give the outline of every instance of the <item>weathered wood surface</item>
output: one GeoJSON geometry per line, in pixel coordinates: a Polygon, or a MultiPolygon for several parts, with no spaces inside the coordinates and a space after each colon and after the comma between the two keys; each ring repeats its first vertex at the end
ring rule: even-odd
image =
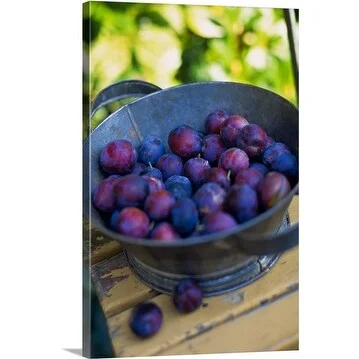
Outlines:
{"type": "MultiPolygon", "coordinates": [[[[283,254],[273,268],[260,279],[245,287],[228,294],[205,299],[202,307],[193,313],[186,315],[181,314],[176,311],[169,296],[156,293],[139,281],[128,268],[123,254],[119,253],[92,266],[92,278],[106,315],[116,355],[120,357],[180,354],[209,353],[273,350],[286,350],[298,348],[298,247],[283,254]],[[137,337],[129,330],[128,321],[133,306],[139,303],[150,299],[162,308],[164,315],[164,323],[159,333],[149,339],[144,340],[137,337]],[[228,335],[229,330],[243,334],[243,340],[236,340],[236,335],[228,335]]],[[[291,223],[297,222],[299,213],[298,198],[295,196],[289,209],[291,223]]]]}

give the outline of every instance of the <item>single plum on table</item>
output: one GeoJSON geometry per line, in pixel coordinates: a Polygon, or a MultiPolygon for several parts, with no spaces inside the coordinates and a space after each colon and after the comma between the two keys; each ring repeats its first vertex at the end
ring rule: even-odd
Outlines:
{"type": "Polygon", "coordinates": [[[149,218],[155,221],[163,220],[170,216],[170,212],[176,201],[172,194],[166,190],[163,190],[151,193],[146,199],[144,206],[144,211],[148,214],[149,218]]]}
{"type": "Polygon", "coordinates": [[[195,203],[192,199],[188,198],[184,198],[177,201],[173,207],[171,211],[171,221],[174,227],[179,233],[185,237],[190,235],[196,228],[198,221],[198,212],[197,207],[195,203]]]}
{"type": "Polygon", "coordinates": [[[243,150],[236,148],[231,148],[224,152],[219,159],[218,163],[218,167],[224,169],[228,173],[230,170],[230,177],[234,179],[237,174],[241,171],[249,167],[249,159],[247,154],[243,150]]]}
{"type": "Polygon", "coordinates": [[[220,135],[223,140],[225,144],[228,148],[235,147],[236,147],[237,143],[237,138],[240,130],[244,127],[250,123],[242,116],[238,115],[234,115],[227,118],[226,119],[222,124],[220,130],[220,135]]]}
{"type": "Polygon", "coordinates": [[[225,110],[221,109],[217,109],[209,114],[206,118],[205,121],[205,131],[209,134],[220,134],[220,129],[222,124],[228,116],[228,114],[225,110]]]}
{"type": "Polygon", "coordinates": [[[165,185],[166,189],[173,195],[176,200],[179,200],[184,198],[188,198],[192,196],[192,185],[190,181],[187,177],[175,175],[176,176],[172,176],[166,180],[165,185]]]}
{"type": "Polygon", "coordinates": [[[275,157],[273,161],[272,160],[271,169],[272,171],[279,172],[283,174],[289,178],[289,179],[294,180],[298,177],[298,163],[297,159],[293,154],[289,153],[285,152],[287,153],[282,153],[275,157]]]}
{"type": "Polygon", "coordinates": [[[152,336],[158,332],[162,325],[163,319],[163,315],[161,310],[157,304],[150,302],[145,302],[137,305],[133,310],[130,317],[129,323],[131,328],[134,333],[140,337],[145,338],[152,336]]]}
{"type": "Polygon", "coordinates": [[[116,209],[116,203],[114,191],[114,188],[118,180],[122,176],[118,175],[112,175],[107,178],[103,180],[95,186],[92,195],[92,200],[95,208],[102,212],[106,213],[110,213],[116,209]]]}
{"type": "Polygon", "coordinates": [[[206,160],[202,158],[190,158],[185,164],[183,170],[184,176],[186,176],[191,182],[194,188],[199,188],[204,182],[205,175],[206,171],[210,168],[209,162],[206,160]]]}
{"type": "Polygon", "coordinates": [[[158,160],[162,155],[166,153],[165,145],[164,144],[160,138],[156,136],[148,136],[143,139],[143,140],[138,150],[138,160],[143,163],[147,165],[149,164],[154,165],[155,165],[158,160]]]}
{"type": "Polygon", "coordinates": [[[129,174],[119,179],[118,180],[114,188],[116,202],[117,208],[132,207],[142,207],[143,204],[149,192],[148,182],[142,177],[138,175],[129,174]]]}
{"type": "Polygon", "coordinates": [[[250,167],[238,173],[235,179],[235,184],[241,185],[242,184],[246,184],[253,188],[255,190],[257,189],[258,185],[263,178],[264,176],[260,171],[253,167],[250,167]]]}
{"type": "Polygon", "coordinates": [[[158,160],[156,164],[156,168],[157,168],[162,172],[163,180],[165,181],[170,177],[176,175],[181,175],[183,170],[183,164],[182,159],[178,156],[174,154],[163,154],[158,160]]]}
{"type": "Polygon", "coordinates": [[[262,158],[263,164],[269,168],[271,168],[273,160],[279,155],[283,153],[291,153],[288,147],[283,143],[279,142],[275,142],[275,143],[266,148],[263,154],[262,158]]]}
{"type": "Polygon", "coordinates": [[[203,294],[202,290],[196,281],[188,278],[189,279],[182,279],[175,287],[173,297],[173,302],[178,311],[182,313],[188,313],[192,312],[198,308],[202,305],[203,294]]]}
{"type": "Polygon", "coordinates": [[[234,184],[230,189],[227,194],[224,204],[224,209],[234,216],[238,223],[243,223],[257,216],[258,212],[258,200],[256,191],[253,188],[246,184],[242,185],[234,184]]]}
{"type": "Polygon", "coordinates": [[[147,182],[149,189],[149,194],[165,189],[165,186],[162,180],[159,179],[159,178],[148,175],[143,175],[142,178],[144,178],[147,182]]]}
{"type": "Polygon", "coordinates": [[[268,139],[267,135],[263,128],[255,124],[249,124],[241,129],[238,135],[237,142],[237,147],[245,151],[249,157],[249,158],[253,159],[257,159],[261,158],[264,150],[267,145],[268,139]]]}
{"type": "Polygon", "coordinates": [[[138,155],[136,150],[130,141],[125,139],[121,139],[112,141],[105,146],[100,155],[100,164],[103,170],[107,173],[112,174],[116,174],[125,175],[129,173],[132,169],[137,161],[138,155]]]}
{"type": "Polygon", "coordinates": [[[188,159],[196,156],[200,153],[202,140],[198,132],[191,127],[186,125],[180,125],[175,128],[169,133],[168,138],[168,144],[172,152],[180,157],[184,159],[188,159]]]}
{"type": "Polygon", "coordinates": [[[213,166],[217,165],[219,159],[222,153],[226,151],[227,149],[222,139],[219,135],[212,134],[205,137],[204,138],[202,142],[201,155],[201,157],[207,160],[211,166],[213,166]]]}
{"type": "Polygon", "coordinates": [[[158,178],[158,179],[163,180],[163,176],[161,171],[157,168],[151,166],[144,169],[144,170],[140,172],[140,176],[147,175],[158,178]]]}
{"type": "Polygon", "coordinates": [[[132,174],[136,174],[139,175],[142,171],[146,170],[147,166],[144,164],[140,162],[136,162],[130,173],[132,174]]]}
{"type": "Polygon", "coordinates": [[[135,207],[126,207],[120,211],[116,210],[111,217],[111,226],[115,231],[119,233],[130,237],[139,238],[146,238],[150,230],[150,222],[148,217],[145,212],[135,207]]]}
{"type": "Polygon", "coordinates": [[[231,183],[227,172],[222,168],[216,167],[215,167],[208,169],[206,172],[204,181],[205,183],[210,182],[214,182],[220,185],[224,190],[228,190],[231,185],[231,183]]]}
{"type": "Polygon", "coordinates": [[[176,231],[173,225],[167,222],[161,222],[156,224],[151,232],[150,237],[151,239],[161,241],[167,242],[182,238],[180,236],[176,231]]]}
{"type": "Polygon", "coordinates": [[[255,168],[256,169],[260,172],[261,172],[264,177],[269,171],[269,170],[266,166],[261,163],[256,162],[252,162],[254,163],[251,163],[249,167],[251,168],[255,168]]]}
{"type": "Polygon", "coordinates": [[[226,191],[218,184],[213,182],[209,182],[202,185],[196,192],[193,197],[193,199],[197,205],[199,212],[202,216],[206,215],[206,214],[218,211],[222,209],[223,203],[226,197],[226,191]]]}
{"type": "Polygon", "coordinates": [[[203,220],[203,224],[204,228],[203,230],[203,234],[208,234],[220,232],[230,229],[238,225],[237,221],[235,220],[233,216],[228,213],[221,211],[217,211],[219,212],[214,212],[206,215],[203,220]]]}
{"type": "Polygon", "coordinates": [[[262,180],[259,185],[257,189],[259,202],[262,209],[266,210],[272,207],[282,199],[289,193],[291,189],[290,184],[287,178],[282,174],[278,172],[269,172],[262,180]]]}

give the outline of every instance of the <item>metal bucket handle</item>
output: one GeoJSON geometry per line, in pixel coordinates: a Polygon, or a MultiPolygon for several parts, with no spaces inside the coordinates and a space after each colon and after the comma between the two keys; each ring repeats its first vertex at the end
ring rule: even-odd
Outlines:
{"type": "MultiPolygon", "coordinates": [[[[241,233],[238,235],[239,245],[242,251],[249,255],[267,255],[281,252],[297,246],[299,242],[299,223],[296,223],[287,230],[278,234],[277,233],[260,235],[256,234],[241,233]]],[[[96,111],[100,108],[118,100],[127,98],[136,97],[138,98],[161,90],[161,88],[153,84],[139,80],[127,80],[112,84],[100,91],[93,101],[91,108],[91,119],[96,111]]]]}

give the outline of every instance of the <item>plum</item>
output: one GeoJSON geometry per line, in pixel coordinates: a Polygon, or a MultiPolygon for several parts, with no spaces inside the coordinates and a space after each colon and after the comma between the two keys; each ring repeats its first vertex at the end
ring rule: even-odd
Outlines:
{"type": "Polygon", "coordinates": [[[227,194],[224,204],[224,209],[234,216],[238,223],[243,223],[257,216],[258,212],[258,200],[256,191],[253,188],[246,184],[242,185],[234,184],[230,189],[227,194]]]}
{"type": "Polygon", "coordinates": [[[209,162],[206,160],[202,158],[190,158],[185,164],[183,170],[184,176],[186,176],[191,182],[194,188],[197,188],[201,186],[204,181],[206,171],[210,168],[209,162]]]}
{"type": "Polygon", "coordinates": [[[95,207],[100,211],[106,213],[110,213],[116,209],[116,201],[115,199],[114,188],[118,180],[122,176],[118,175],[112,175],[98,183],[93,191],[92,196],[93,203],[95,207]]]}
{"type": "Polygon", "coordinates": [[[220,129],[222,124],[228,116],[228,114],[225,110],[221,109],[217,109],[209,114],[206,118],[205,121],[205,131],[209,134],[220,134],[220,129]]]}
{"type": "Polygon", "coordinates": [[[211,166],[217,165],[219,158],[223,152],[225,152],[227,149],[222,139],[219,135],[212,134],[205,137],[204,138],[202,142],[201,155],[201,157],[207,160],[211,166]]]}
{"type": "Polygon", "coordinates": [[[125,175],[129,173],[132,169],[137,161],[138,155],[136,150],[133,145],[129,140],[123,139],[119,139],[110,142],[105,146],[100,155],[100,164],[103,170],[107,173],[112,174],[116,174],[125,175]]]}
{"type": "Polygon", "coordinates": [[[213,182],[209,182],[202,185],[196,192],[193,197],[193,199],[197,205],[200,214],[203,215],[221,210],[224,201],[226,197],[226,191],[218,184],[213,182]]]}
{"type": "Polygon", "coordinates": [[[221,211],[216,212],[210,213],[205,216],[203,220],[204,227],[203,234],[209,234],[224,231],[234,227],[238,225],[236,221],[233,217],[233,216],[228,213],[221,211]]]}
{"type": "Polygon", "coordinates": [[[290,151],[288,147],[283,143],[279,142],[275,142],[275,143],[266,148],[263,154],[262,158],[263,164],[269,168],[271,168],[273,160],[280,154],[285,153],[290,153],[290,151]]]}
{"type": "Polygon", "coordinates": [[[265,149],[269,147],[270,146],[275,143],[275,140],[271,137],[267,135],[267,144],[265,148],[265,149]]]}
{"type": "Polygon", "coordinates": [[[111,227],[117,232],[124,235],[137,238],[146,238],[149,232],[150,228],[150,222],[148,217],[145,212],[135,207],[127,207],[120,211],[118,210],[114,211],[111,217],[111,227]]]}
{"type": "Polygon", "coordinates": [[[152,164],[150,167],[146,168],[138,174],[141,176],[146,175],[152,176],[150,177],[155,177],[161,180],[163,180],[163,176],[161,171],[159,169],[152,167],[152,164]]]}
{"type": "Polygon", "coordinates": [[[138,160],[143,163],[147,165],[149,164],[154,165],[162,155],[166,153],[166,150],[164,144],[160,138],[156,136],[148,136],[143,139],[143,140],[138,150],[138,160]]]}
{"type": "Polygon", "coordinates": [[[296,158],[293,154],[285,152],[278,155],[273,159],[271,166],[271,170],[277,172],[279,172],[291,179],[296,179],[298,176],[298,163],[296,158]]]}
{"type": "Polygon", "coordinates": [[[180,238],[180,236],[176,231],[172,224],[171,224],[167,222],[161,222],[156,224],[151,232],[150,237],[151,239],[161,241],[166,241],[166,242],[175,240],[180,238]]]}
{"type": "Polygon", "coordinates": [[[251,168],[255,168],[256,169],[260,172],[261,172],[264,177],[269,171],[269,170],[266,166],[261,163],[256,162],[252,162],[254,163],[251,163],[249,167],[251,168]]]}
{"type": "Polygon", "coordinates": [[[228,190],[231,184],[230,180],[226,171],[222,168],[217,167],[213,167],[213,168],[208,169],[205,174],[205,178],[204,181],[205,183],[210,182],[214,182],[220,185],[223,189],[228,190]]]}
{"type": "Polygon", "coordinates": [[[178,311],[182,313],[188,313],[192,312],[198,308],[199,308],[202,303],[203,293],[200,287],[196,281],[192,279],[188,278],[186,279],[182,279],[175,287],[173,297],[173,302],[178,311]]]}
{"type": "Polygon", "coordinates": [[[249,124],[241,129],[238,135],[237,142],[237,147],[243,150],[247,153],[248,157],[252,159],[259,159],[262,155],[264,150],[267,145],[268,139],[267,135],[263,128],[255,124],[249,124]]]}
{"type": "Polygon", "coordinates": [[[175,175],[176,176],[172,176],[166,180],[165,185],[166,188],[175,198],[177,200],[189,197],[193,196],[192,195],[192,185],[190,181],[187,177],[175,175]]]}
{"type": "Polygon", "coordinates": [[[148,175],[143,175],[142,178],[144,178],[147,182],[149,189],[149,194],[165,189],[165,186],[162,180],[159,179],[159,178],[148,175]]]}
{"type": "Polygon", "coordinates": [[[255,168],[251,167],[250,167],[238,173],[235,179],[235,184],[239,184],[239,185],[243,184],[247,184],[255,190],[256,190],[257,186],[264,176],[260,171],[255,168]]]}
{"type": "Polygon", "coordinates": [[[152,336],[159,331],[162,325],[163,319],[163,315],[161,310],[158,305],[152,302],[145,302],[137,305],[133,310],[130,317],[129,323],[131,328],[134,333],[140,337],[146,338],[152,336]]]}
{"type": "Polygon", "coordinates": [[[257,189],[259,202],[262,209],[266,210],[272,207],[279,201],[285,197],[291,190],[290,184],[287,178],[282,174],[278,172],[269,172],[262,180],[259,185],[257,189]]]}
{"type": "Polygon", "coordinates": [[[158,160],[156,164],[156,168],[157,168],[161,171],[163,176],[163,180],[165,181],[170,177],[176,175],[181,175],[183,170],[183,164],[182,159],[178,156],[174,154],[163,154],[158,160]]]}
{"type": "Polygon", "coordinates": [[[237,138],[240,130],[244,127],[250,123],[243,117],[239,115],[234,115],[227,118],[226,119],[222,124],[220,130],[220,135],[223,140],[225,144],[228,148],[235,147],[236,147],[237,143],[237,138]]]}
{"type": "Polygon", "coordinates": [[[136,174],[139,175],[142,171],[146,170],[147,166],[144,164],[140,162],[136,162],[130,173],[132,174],[136,174]]]}
{"type": "Polygon", "coordinates": [[[201,149],[201,144],[202,140],[198,132],[191,127],[186,125],[180,125],[175,128],[169,133],[168,138],[168,144],[172,152],[177,155],[184,159],[188,159],[196,156],[200,153],[201,149]]]}
{"type": "Polygon", "coordinates": [[[188,198],[184,198],[179,200],[178,200],[171,210],[171,221],[174,227],[179,233],[185,237],[191,234],[196,228],[198,221],[198,213],[197,208],[195,203],[192,199],[188,198]]]}
{"type": "Polygon", "coordinates": [[[170,215],[170,212],[176,201],[172,194],[166,190],[163,190],[151,193],[146,199],[144,206],[144,210],[148,215],[150,219],[157,221],[165,219],[170,215]]]}
{"type": "Polygon", "coordinates": [[[247,155],[243,150],[236,148],[231,148],[224,152],[220,157],[218,163],[218,167],[224,169],[227,173],[231,170],[230,174],[231,178],[235,178],[236,175],[241,171],[249,167],[249,159],[247,155]]]}
{"type": "Polygon", "coordinates": [[[114,192],[116,201],[117,208],[132,207],[142,207],[143,204],[149,192],[148,182],[142,177],[138,175],[129,174],[119,179],[118,180],[114,188],[114,192]]]}

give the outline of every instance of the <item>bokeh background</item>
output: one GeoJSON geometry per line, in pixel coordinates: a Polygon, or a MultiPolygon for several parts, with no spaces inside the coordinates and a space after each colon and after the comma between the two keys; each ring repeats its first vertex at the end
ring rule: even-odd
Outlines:
{"type": "MultiPolygon", "coordinates": [[[[184,83],[215,80],[248,83],[266,88],[277,93],[296,104],[296,96],[286,26],[282,9],[243,8],[237,7],[131,3],[105,2],[91,2],[84,5],[83,31],[84,37],[84,114],[88,113],[88,105],[100,90],[114,82],[127,79],[142,79],[164,88],[184,83]]],[[[87,137],[89,129],[95,127],[111,112],[123,105],[123,101],[99,110],[89,125],[87,119],[84,122],[84,137],[87,137]]]]}

